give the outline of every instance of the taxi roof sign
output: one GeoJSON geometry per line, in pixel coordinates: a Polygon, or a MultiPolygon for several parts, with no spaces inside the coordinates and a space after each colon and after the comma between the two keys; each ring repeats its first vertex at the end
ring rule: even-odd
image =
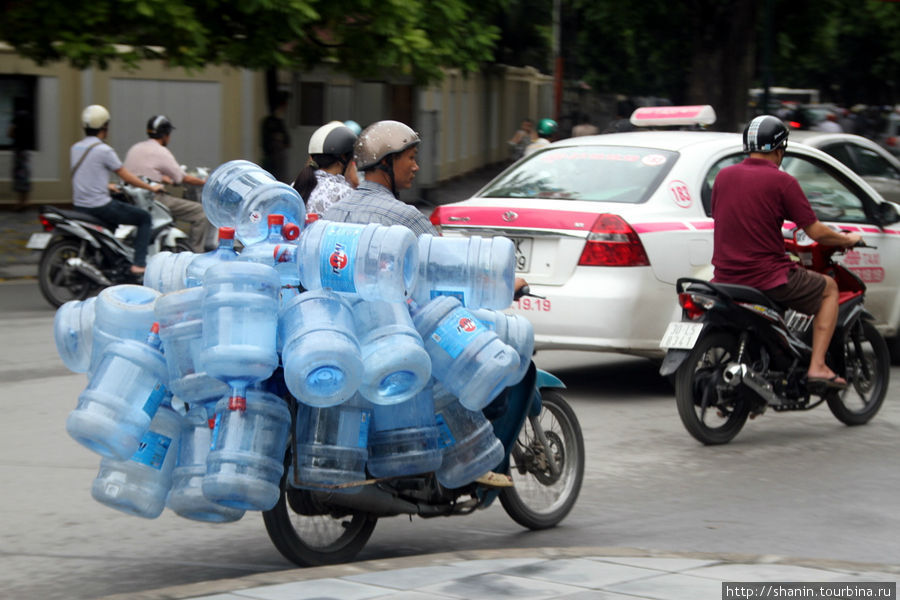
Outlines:
{"type": "Polygon", "coordinates": [[[633,125],[641,127],[658,126],[678,126],[701,125],[712,125],[716,120],[715,111],[711,105],[695,105],[691,106],[673,106],[641,107],[634,111],[629,119],[633,125]]]}

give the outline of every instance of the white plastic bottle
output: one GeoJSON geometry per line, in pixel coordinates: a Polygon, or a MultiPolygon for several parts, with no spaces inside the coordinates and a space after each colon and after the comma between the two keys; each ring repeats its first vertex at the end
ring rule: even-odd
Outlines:
{"type": "Polygon", "coordinates": [[[87,372],[90,366],[93,341],[94,312],[97,297],[92,297],[85,300],[74,300],[65,303],[57,309],[54,319],[54,340],[59,355],[65,366],[74,372],[79,373],[87,372]]]}
{"type": "Polygon", "coordinates": [[[155,320],[154,311],[154,303],[161,293],[143,285],[123,284],[106,288],[99,293],[94,308],[94,327],[92,333],[93,340],[91,354],[91,366],[88,373],[93,371],[108,344],[125,339],[145,341],[148,333],[155,320]]]}
{"type": "Polygon", "coordinates": [[[501,340],[515,349],[520,359],[519,367],[507,383],[507,387],[516,384],[524,377],[530,365],[534,351],[534,336],[533,327],[530,321],[522,315],[505,313],[500,311],[485,309],[477,309],[472,311],[473,315],[496,333],[501,340]]]}
{"type": "Polygon", "coordinates": [[[369,439],[367,468],[374,477],[390,477],[425,473],[435,471],[442,463],[442,453],[438,443],[439,431],[436,423],[433,397],[431,388],[427,387],[405,402],[386,405],[373,405],[373,422],[369,439]]]}
{"type": "Polygon", "coordinates": [[[217,248],[209,252],[195,255],[187,265],[184,274],[184,286],[189,287],[198,287],[202,285],[204,274],[208,268],[220,262],[226,262],[236,260],[238,255],[234,247],[235,230],[231,227],[219,227],[217,248]]]}

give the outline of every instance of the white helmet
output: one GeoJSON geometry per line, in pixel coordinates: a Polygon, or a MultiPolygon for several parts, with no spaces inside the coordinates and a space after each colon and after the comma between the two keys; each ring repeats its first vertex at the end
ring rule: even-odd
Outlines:
{"type": "Polygon", "coordinates": [[[100,105],[90,105],[84,109],[81,116],[83,127],[91,129],[102,129],[110,120],[110,115],[107,109],[100,105]]]}

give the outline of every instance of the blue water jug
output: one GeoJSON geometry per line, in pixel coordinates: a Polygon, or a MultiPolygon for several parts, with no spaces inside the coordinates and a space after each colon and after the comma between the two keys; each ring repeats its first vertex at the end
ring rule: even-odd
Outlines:
{"type": "Polygon", "coordinates": [[[190,408],[183,419],[178,448],[177,462],[173,472],[171,489],[166,503],[168,507],[181,517],[193,520],[218,523],[238,521],[244,514],[244,510],[215,503],[206,498],[202,492],[202,482],[207,470],[207,459],[210,451],[212,427],[214,420],[205,406],[195,405],[190,408]]]}
{"type": "Polygon", "coordinates": [[[291,299],[280,312],[280,337],[283,341],[282,356],[285,383],[288,389],[300,402],[311,406],[324,407],[340,404],[356,393],[362,379],[363,367],[359,345],[349,304],[339,295],[327,290],[306,291],[291,299]]]}
{"type": "Polygon", "coordinates": [[[373,405],[373,422],[369,439],[367,468],[374,477],[388,477],[410,475],[435,471],[442,463],[442,454],[438,442],[439,432],[436,423],[432,391],[429,386],[421,391],[412,398],[399,404],[381,405],[373,405]]]}
{"type": "Polygon", "coordinates": [[[392,404],[409,400],[424,388],[431,376],[431,360],[404,304],[394,302],[358,300],[352,306],[352,312],[361,350],[363,373],[359,391],[366,399],[375,404],[392,404]]]}
{"type": "Polygon", "coordinates": [[[85,390],[79,395],[77,407],[69,414],[66,424],[67,433],[79,443],[102,456],[126,460],[134,453],[166,395],[167,367],[159,346],[158,327],[155,323],[147,341],[122,340],[108,345],[85,390]]]}
{"type": "Polygon", "coordinates": [[[245,246],[265,240],[268,233],[267,217],[271,214],[284,214],[285,223],[289,222],[302,229],[305,222],[305,205],[298,193],[290,186],[277,180],[269,173],[253,163],[243,160],[233,160],[221,165],[211,173],[203,188],[202,203],[208,219],[216,227],[228,226],[235,228],[237,237],[245,246]]]}
{"type": "Polygon", "coordinates": [[[94,308],[94,326],[92,334],[91,366],[88,373],[93,372],[108,344],[125,339],[145,341],[148,333],[155,320],[154,311],[154,303],[161,293],[145,286],[129,284],[123,284],[106,288],[99,293],[94,308]]]}
{"type": "Polygon", "coordinates": [[[432,389],[437,426],[439,431],[439,445],[442,451],[442,463],[436,471],[436,478],[445,487],[453,489],[467,484],[499,465],[505,456],[503,445],[495,435],[491,424],[481,411],[468,410],[442,384],[436,383],[432,389]]]}
{"type": "Polygon", "coordinates": [[[232,387],[232,404],[236,410],[243,408],[246,388],[253,383],[267,379],[278,365],[276,341],[280,279],[273,267],[249,262],[230,261],[216,264],[205,272],[203,280],[204,297],[202,302],[203,338],[199,367],[209,375],[227,383],[232,387]]]}
{"type": "Polygon", "coordinates": [[[532,323],[525,316],[486,309],[477,309],[472,311],[475,317],[494,331],[503,342],[515,349],[520,359],[519,367],[507,383],[507,387],[518,383],[525,375],[531,362],[534,351],[534,335],[532,323]]]}
{"type": "Polygon", "coordinates": [[[214,403],[230,392],[230,387],[224,382],[207,374],[200,366],[200,355],[203,343],[203,318],[202,303],[205,291],[202,287],[194,287],[164,294],[158,298],[155,304],[154,311],[159,327],[159,334],[168,371],[168,388],[180,401],[192,404],[214,403]]]}
{"type": "Polygon", "coordinates": [[[125,459],[102,458],[99,471],[92,485],[92,497],[99,502],[128,514],[150,519],[158,517],[163,511],[172,482],[172,475],[176,462],[182,417],[168,406],[160,406],[149,428],[142,437],[139,446],[131,456],[125,459]]]}
{"type": "Polygon", "coordinates": [[[228,398],[224,398],[215,407],[215,423],[205,476],[202,481],[202,492],[206,498],[218,504],[233,508],[247,510],[269,510],[277,503],[280,493],[279,485],[283,472],[283,461],[291,426],[291,414],[286,402],[274,394],[258,389],[251,389],[246,391],[246,408],[242,410],[233,410],[228,398]]]}
{"type": "Polygon", "coordinates": [[[209,252],[195,255],[188,264],[184,274],[184,286],[189,287],[200,287],[203,282],[203,276],[208,268],[220,262],[226,262],[236,260],[238,255],[234,247],[234,240],[235,232],[233,227],[219,227],[217,248],[209,252]]]}
{"type": "Polygon", "coordinates": [[[466,237],[446,237],[423,234],[418,239],[418,275],[412,297],[420,306],[438,295],[451,295],[457,297],[462,305],[471,308],[484,308],[501,310],[509,307],[513,301],[515,274],[515,246],[509,238],[499,236],[487,238],[478,236],[466,237]]]}
{"type": "Polygon", "coordinates": [[[189,251],[174,253],[167,251],[162,251],[155,254],[148,259],[146,270],[143,279],[144,286],[165,293],[179,290],[186,287],[186,275],[188,266],[199,255],[189,251]]]}
{"type": "Polygon", "coordinates": [[[280,302],[282,306],[291,298],[298,295],[301,290],[297,257],[297,244],[293,241],[299,234],[299,229],[291,223],[285,225],[283,215],[274,214],[268,216],[268,236],[263,240],[245,247],[239,256],[237,260],[265,264],[275,268],[281,279],[280,302]]]}
{"type": "Polygon", "coordinates": [[[426,350],[432,360],[432,374],[470,410],[481,410],[502,390],[520,366],[519,356],[514,349],[501,341],[496,334],[476,319],[471,312],[461,306],[459,300],[452,296],[439,296],[412,312],[413,322],[424,342],[426,350]]]}
{"type": "MultiPolygon", "coordinates": [[[[289,468],[288,484],[294,487],[320,490],[324,487],[366,480],[365,468],[368,455],[368,440],[372,417],[372,405],[358,394],[339,405],[320,408],[298,403],[295,434],[296,440],[296,472],[293,465],[289,468]]],[[[360,491],[359,485],[334,489],[333,491],[351,494],[360,491]]]]}
{"type": "Polygon", "coordinates": [[[72,371],[78,373],[87,372],[90,366],[93,340],[94,313],[97,297],[92,297],[85,300],[78,300],[68,301],[58,308],[54,317],[54,340],[59,355],[64,365],[72,371]]]}
{"type": "Polygon", "coordinates": [[[309,290],[324,288],[363,299],[402,302],[408,298],[415,283],[418,252],[414,234],[408,228],[398,225],[358,224],[326,221],[319,219],[310,224],[301,234],[299,246],[300,264],[300,277],[303,287],[309,290]]]}

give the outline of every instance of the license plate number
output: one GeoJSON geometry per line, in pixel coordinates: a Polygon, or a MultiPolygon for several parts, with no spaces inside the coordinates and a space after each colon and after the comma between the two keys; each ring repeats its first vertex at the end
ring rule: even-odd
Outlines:
{"type": "Polygon", "coordinates": [[[659,347],[666,349],[692,349],[696,343],[703,328],[703,323],[695,323],[676,321],[669,324],[660,342],[659,347]]]}
{"type": "Polygon", "coordinates": [[[52,234],[48,232],[43,232],[39,233],[33,233],[26,244],[26,248],[37,250],[43,250],[48,244],[52,236],[52,234]]]}
{"type": "Polygon", "coordinates": [[[533,242],[533,238],[525,238],[514,237],[510,238],[514,245],[515,249],[516,271],[522,273],[527,273],[530,268],[530,263],[532,252],[533,242]]]}

